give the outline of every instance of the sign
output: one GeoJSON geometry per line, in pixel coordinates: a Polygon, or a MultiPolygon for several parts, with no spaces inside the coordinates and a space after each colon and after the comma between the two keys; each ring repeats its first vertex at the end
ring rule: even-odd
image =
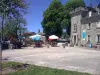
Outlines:
{"type": "Polygon", "coordinates": [[[82,35],[82,39],[85,40],[86,38],[86,32],[87,31],[83,30],[82,35]]]}

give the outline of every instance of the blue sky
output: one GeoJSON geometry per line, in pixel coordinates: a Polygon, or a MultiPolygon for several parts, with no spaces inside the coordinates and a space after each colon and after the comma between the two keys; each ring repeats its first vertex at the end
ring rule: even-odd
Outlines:
{"type": "MultiPolygon", "coordinates": [[[[43,28],[42,30],[41,22],[43,18],[42,14],[43,16],[43,11],[45,11],[48,7],[52,1],[53,0],[28,0],[26,1],[30,4],[28,10],[27,9],[28,13],[28,14],[25,15],[25,18],[27,22],[27,25],[28,31],[32,32],[36,32],[37,34],[38,30],[39,29],[40,29],[42,33],[43,28]]],[[[100,0],[84,0],[86,4],[86,5],[90,5],[90,2],[93,6],[97,5],[100,1],[100,0]]],[[[61,1],[64,5],[68,0],[61,0],[61,1]]]]}

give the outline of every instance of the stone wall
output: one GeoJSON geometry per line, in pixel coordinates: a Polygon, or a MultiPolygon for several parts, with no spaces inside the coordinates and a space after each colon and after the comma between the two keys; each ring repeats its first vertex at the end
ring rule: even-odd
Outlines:
{"type": "Polygon", "coordinates": [[[81,34],[84,29],[86,32],[86,39],[84,41],[81,37],[81,44],[84,45],[88,42],[88,35],[90,35],[90,42],[92,42],[92,45],[97,45],[97,34],[100,34],[100,28],[95,27],[97,26],[97,22],[93,22],[95,23],[91,23],[91,28],[89,29],[87,29],[88,24],[82,24],[81,30],[81,34]]]}
{"type": "Polygon", "coordinates": [[[71,43],[75,44],[74,37],[75,35],[76,37],[76,44],[80,45],[80,41],[81,35],[80,37],[81,33],[81,28],[80,30],[81,26],[81,20],[80,22],[81,18],[81,15],[78,15],[71,18],[71,38],[72,42],[71,43]],[[77,26],[77,32],[74,32],[74,24],[78,25],[77,26]]]}
{"type": "Polygon", "coordinates": [[[70,13],[72,14],[71,21],[71,44],[75,44],[74,45],[78,44],[78,46],[85,45],[86,45],[86,44],[88,40],[88,38],[87,40],[89,34],[91,39],[90,40],[92,43],[92,45],[100,45],[100,44],[97,44],[97,34],[100,34],[100,28],[97,28],[97,22],[100,22],[100,14],[92,15],[93,16],[89,17],[89,11],[83,9],[83,8],[81,9],[82,8],[75,10],[70,13]],[[82,34],[83,30],[85,30],[86,34],[86,37],[83,41],[82,34]],[[77,32],[74,31],[74,24],[78,25],[77,26],[77,32]],[[90,29],[86,29],[88,28],[88,24],[91,23],[91,28],[90,29]],[[76,44],[75,41],[75,37],[73,36],[76,36],[76,44]]]}

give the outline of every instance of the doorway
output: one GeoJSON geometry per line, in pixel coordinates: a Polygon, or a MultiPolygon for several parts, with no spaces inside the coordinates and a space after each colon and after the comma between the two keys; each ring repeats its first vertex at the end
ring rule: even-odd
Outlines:
{"type": "Polygon", "coordinates": [[[74,45],[76,45],[76,35],[74,35],[74,45]]]}

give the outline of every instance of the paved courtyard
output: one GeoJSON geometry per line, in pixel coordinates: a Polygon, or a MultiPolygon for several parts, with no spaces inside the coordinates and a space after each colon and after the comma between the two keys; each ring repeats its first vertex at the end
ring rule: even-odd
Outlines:
{"type": "Polygon", "coordinates": [[[3,58],[8,58],[9,60],[14,61],[25,63],[34,64],[40,66],[44,66],[54,68],[64,69],[69,70],[82,72],[86,72],[94,74],[96,74],[100,75],[100,51],[84,49],[75,47],[66,47],[65,49],[60,47],[61,48],[57,47],[51,48],[53,47],[48,48],[44,47],[46,48],[35,48],[37,49],[30,47],[28,48],[16,50],[7,50],[3,51],[3,58]]]}

